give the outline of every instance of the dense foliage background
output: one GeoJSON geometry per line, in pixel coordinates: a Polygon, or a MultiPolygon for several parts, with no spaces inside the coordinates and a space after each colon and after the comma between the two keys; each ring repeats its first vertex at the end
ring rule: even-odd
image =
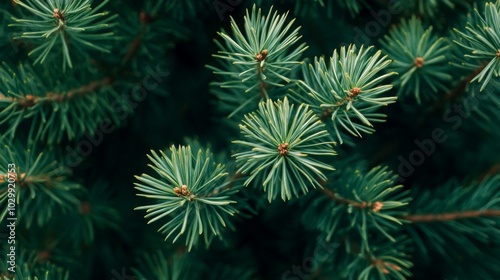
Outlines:
{"type": "MultiPolygon", "coordinates": [[[[204,279],[496,279],[500,274],[499,214],[500,180],[500,92],[500,2],[456,0],[439,1],[409,0],[379,0],[207,1],[203,0],[105,1],[69,0],[1,1],[0,6],[0,138],[0,200],[3,220],[0,247],[8,254],[7,188],[8,164],[17,164],[16,274],[9,273],[7,262],[0,263],[0,279],[204,279]],[[239,92],[253,85],[252,77],[246,85],[236,74],[265,60],[265,52],[250,54],[249,64],[234,65],[241,50],[226,44],[229,37],[240,43],[231,28],[231,17],[246,37],[245,27],[259,25],[258,8],[266,17],[272,5],[279,16],[289,11],[285,26],[296,17],[288,35],[299,26],[297,43],[283,44],[288,54],[297,48],[304,53],[283,59],[292,70],[283,72],[289,82],[269,73],[269,99],[294,103],[296,111],[301,103],[309,104],[317,117],[327,125],[310,128],[329,132],[316,139],[339,155],[319,159],[323,167],[334,166],[335,171],[322,170],[331,181],[312,171],[317,187],[307,183],[305,195],[297,176],[290,188],[298,194],[282,199],[280,178],[263,193],[262,176],[247,187],[242,186],[255,165],[242,173],[249,145],[231,141],[249,141],[239,127],[246,113],[259,110],[258,104],[268,97],[254,94],[249,105],[239,92]],[[163,239],[183,223],[176,220],[166,233],[157,230],[169,221],[168,216],[148,225],[143,206],[161,203],[138,195],[145,192],[138,184],[150,185],[145,173],[159,179],[149,163],[161,170],[178,170],[175,163],[170,169],[158,151],[165,151],[169,159],[172,144],[181,161],[191,154],[178,145],[189,145],[195,158],[200,147],[210,147],[215,156],[203,152],[198,158],[226,164],[229,181],[212,186],[207,196],[229,192],[221,201],[235,200],[235,217],[214,208],[233,229],[220,229],[222,235],[206,246],[203,238],[192,248],[185,239],[163,239]],[[330,93],[322,88],[333,75],[321,75],[345,64],[330,64],[330,56],[340,56],[353,43],[363,63],[380,50],[380,70],[371,64],[359,66],[349,51],[346,55],[354,65],[351,73],[364,77],[359,68],[375,71],[363,84],[384,76],[381,89],[372,85],[382,109],[356,96],[365,97],[364,92],[350,91],[353,103],[364,107],[374,130],[354,114],[360,135],[348,134],[349,119],[322,117],[322,107],[314,103],[330,93]],[[320,247],[329,253],[308,263],[320,247]],[[245,25],[244,14],[258,19],[245,25]],[[283,88],[273,86],[272,82],[285,84],[283,88]],[[223,45],[228,53],[218,53],[223,45]],[[87,4],[100,9],[87,10],[87,4]],[[386,208],[375,203],[384,200],[386,208]],[[61,13],[49,7],[60,7],[61,13]],[[235,96],[236,101],[223,102],[235,96]],[[241,110],[231,115],[242,104],[241,110]]],[[[261,103],[263,113],[287,106],[261,103]]],[[[216,213],[200,220],[217,222],[216,213]]],[[[169,189],[170,197],[187,197],[169,189]]],[[[196,243],[197,237],[186,238],[196,243]]]]}

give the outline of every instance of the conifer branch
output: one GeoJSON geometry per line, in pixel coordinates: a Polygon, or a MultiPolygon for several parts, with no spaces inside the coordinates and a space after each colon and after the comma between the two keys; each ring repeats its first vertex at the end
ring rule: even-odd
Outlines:
{"type": "Polygon", "coordinates": [[[418,214],[406,216],[403,218],[414,223],[439,222],[443,222],[456,220],[463,219],[475,218],[486,217],[500,217],[500,210],[471,210],[469,211],[455,212],[435,214],[418,214]]]}
{"type": "Polygon", "coordinates": [[[352,228],[362,241],[363,247],[369,246],[368,232],[376,232],[395,243],[396,237],[392,236],[394,230],[400,228],[404,220],[398,217],[406,215],[405,208],[410,200],[407,191],[400,191],[402,186],[393,186],[396,176],[385,167],[377,167],[370,169],[360,165],[353,167],[348,167],[338,174],[332,173],[329,177],[328,182],[324,181],[322,192],[312,197],[310,201],[304,202],[307,206],[303,216],[303,222],[313,229],[320,230],[329,242],[338,232],[344,226],[352,228]],[[318,212],[325,213],[317,216],[318,212]]]}
{"type": "Polygon", "coordinates": [[[128,50],[121,61],[124,65],[128,63],[133,57],[137,55],[143,42],[145,34],[149,25],[153,23],[159,18],[159,14],[150,14],[143,10],[142,10],[139,15],[141,26],[140,30],[138,33],[128,45],[128,50]]]}
{"type": "Polygon", "coordinates": [[[34,63],[43,63],[56,45],[61,45],[58,51],[62,54],[63,60],[63,71],[65,71],[67,66],[73,69],[73,63],[70,53],[70,46],[75,48],[81,53],[86,49],[91,49],[106,53],[110,53],[110,47],[108,43],[114,34],[111,29],[117,24],[113,21],[119,16],[115,15],[108,16],[109,12],[99,12],[110,0],[105,0],[99,5],[93,8],[91,6],[93,0],[88,0],[78,1],[74,0],[60,1],[51,1],[47,2],[38,0],[15,0],[13,1],[34,16],[34,19],[14,18],[15,23],[9,25],[23,29],[23,31],[18,38],[24,38],[38,43],[38,46],[29,53],[31,55],[38,55],[34,63]]]}
{"type": "Polygon", "coordinates": [[[403,20],[400,26],[391,30],[389,34],[385,36],[381,43],[385,51],[393,61],[388,68],[392,71],[397,71],[400,75],[393,83],[399,89],[397,94],[401,97],[407,97],[410,95],[415,98],[419,104],[426,99],[436,99],[438,90],[446,89],[446,84],[453,78],[448,72],[450,68],[447,62],[445,54],[448,52],[449,46],[445,38],[434,35],[432,26],[425,29],[421,20],[414,16],[409,20],[403,20]]]}
{"type": "Polygon", "coordinates": [[[386,78],[396,74],[396,72],[380,73],[392,62],[379,51],[372,53],[373,46],[366,48],[362,46],[358,49],[353,44],[347,47],[341,47],[340,51],[334,50],[328,64],[324,58],[315,58],[314,63],[308,65],[304,64],[302,68],[304,80],[298,81],[299,91],[294,93],[291,97],[299,102],[308,104],[321,120],[328,120],[327,126],[332,128],[333,133],[342,145],[345,133],[358,137],[362,137],[362,133],[374,133],[373,122],[384,122],[386,115],[376,112],[379,107],[386,106],[396,101],[396,97],[383,95],[393,87],[388,84],[381,84],[386,78]]]}
{"type": "Polygon", "coordinates": [[[492,78],[500,75],[500,18],[500,1],[488,2],[484,3],[484,9],[482,14],[477,8],[469,15],[467,24],[463,32],[455,29],[461,40],[453,41],[469,53],[463,56],[480,61],[488,61],[486,65],[481,70],[470,82],[476,81],[481,84],[480,91],[483,91],[492,78]]]}
{"type": "Polygon", "coordinates": [[[239,167],[238,172],[250,175],[243,185],[248,186],[254,180],[258,186],[262,186],[267,193],[269,202],[275,199],[279,194],[282,200],[289,200],[294,196],[299,196],[299,192],[307,193],[310,186],[315,188],[321,185],[315,178],[319,177],[322,181],[327,179],[322,170],[334,170],[332,166],[324,162],[323,157],[337,155],[333,149],[334,143],[328,133],[324,128],[325,126],[306,105],[302,105],[295,109],[285,96],[283,101],[279,100],[275,102],[269,99],[265,102],[260,102],[258,111],[246,115],[240,128],[244,140],[232,141],[241,147],[242,151],[233,155],[239,167]]]}
{"type": "Polygon", "coordinates": [[[324,192],[327,196],[335,201],[340,204],[350,205],[356,208],[360,209],[371,208],[374,212],[378,212],[383,206],[383,203],[378,201],[374,202],[360,202],[345,198],[341,197],[327,188],[324,188],[320,191],[324,192]]]}
{"type": "Polygon", "coordinates": [[[12,102],[17,103],[24,108],[29,108],[34,106],[40,103],[46,105],[52,102],[62,102],[69,101],[76,97],[85,96],[86,94],[93,93],[104,87],[108,86],[113,84],[113,78],[109,77],[102,78],[104,79],[89,82],[89,83],[73,89],[71,89],[66,92],[50,92],[50,91],[43,95],[36,95],[29,93],[19,93],[24,96],[23,98],[6,96],[0,92],[0,101],[8,101],[12,102]]]}
{"type": "Polygon", "coordinates": [[[7,196],[8,184],[7,179],[9,175],[16,176],[15,181],[16,196],[15,199],[19,209],[18,214],[23,220],[25,225],[30,226],[35,221],[40,227],[49,221],[54,210],[59,209],[65,211],[80,203],[75,194],[83,189],[81,185],[68,180],[71,170],[55,161],[53,153],[38,153],[34,150],[28,149],[16,143],[12,143],[8,145],[1,143],[4,147],[1,148],[6,152],[0,154],[0,188],[0,218],[4,218],[7,214],[8,194],[7,196]],[[7,169],[8,163],[15,163],[15,171],[14,175],[7,169]],[[38,199],[32,199],[35,195],[38,199]]]}
{"type": "Polygon", "coordinates": [[[266,16],[254,5],[250,13],[247,9],[243,28],[239,27],[235,20],[231,18],[232,37],[223,31],[218,33],[224,41],[215,41],[219,49],[218,53],[212,56],[218,59],[219,66],[206,66],[219,76],[219,81],[211,83],[214,92],[228,109],[230,119],[237,113],[246,113],[255,109],[260,101],[279,98],[282,94],[286,92],[285,88],[292,80],[292,69],[296,66],[302,64],[301,58],[302,54],[308,47],[304,44],[297,45],[302,37],[298,33],[300,27],[292,29],[295,19],[287,21],[288,13],[279,14],[271,8],[266,16]]]}
{"type": "Polygon", "coordinates": [[[233,199],[239,188],[225,188],[228,184],[225,166],[214,162],[212,153],[208,150],[200,149],[193,154],[190,146],[182,146],[178,148],[172,146],[168,154],[162,152],[158,153],[151,151],[149,158],[152,164],[148,165],[161,177],[158,179],[145,173],[135,178],[140,182],[134,184],[136,189],[140,191],[138,195],[154,200],[153,204],[137,207],[136,210],[147,210],[146,218],[151,218],[150,223],[169,216],[170,220],[160,227],[160,231],[167,236],[165,240],[172,237],[175,243],[182,235],[186,238],[185,243],[189,252],[203,237],[204,243],[208,246],[214,237],[220,237],[224,228],[234,228],[231,218],[238,213],[238,209],[233,205],[238,202],[233,199]]]}

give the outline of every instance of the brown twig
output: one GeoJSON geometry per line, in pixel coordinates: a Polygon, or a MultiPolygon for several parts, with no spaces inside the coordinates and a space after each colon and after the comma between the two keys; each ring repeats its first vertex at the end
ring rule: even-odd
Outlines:
{"type": "Polygon", "coordinates": [[[486,64],[482,64],[469,75],[462,80],[460,82],[458,85],[446,94],[442,96],[442,98],[437,101],[429,112],[428,116],[429,115],[432,115],[438,112],[443,108],[446,103],[456,100],[459,97],[464,93],[467,86],[471,81],[475,77],[486,67],[486,64]]]}
{"type": "MultiPolygon", "coordinates": [[[[30,108],[40,103],[47,104],[54,102],[62,102],[71,100],[75,97],[84,96],[106,86],[114,84],[114,77],[108,76],[100,80],[96,80],[77,88],[71,89],[66,92],[49,92],[42,96],[36,96],[32,94],[25,94],[24,98],[8,97],[1,93],[0,94],[0,100],[16,102],[17,103],[24,108],[30,108]]],[[[125,65],[134,56],[137,54],[143,39],[146,28],[147,25],[152,23],[157,19],[157,15],[151,15],[147,14],[142,10],[139,15],[139,16],[142,27],[139,33],[129,45],[129,48],[122,61],[125,65]]],[[[54,16],[60,16],[58,11],[54,10],[54,16]]]]}
{"type": "Polygon", "coordinates": [[[84,96],[89,93],[93,92],[100,89],[113,83],[113,79],[110,77],[106,77],[100,80],[92,81],[87,84],[77,88],[71,89],[69,91],[60,93],[53,92],[49,92],[44,95],[46,96],[35,96],[31,94],[26,94],[23,98],[11,97],[7,97],[0,93],[0,100],[8,100],[17,103],[24,108],[28,108],[33,107],[39,103],[48,104],[55,102],[61,102],[68,101],[76,97],[80,96],[84,96]]]}
{"type": "MultiPolygon", "coordinates": [[[[446,94],[442,96],[442,98],[435,102],[435,103],[432,107],[417,124],[415,130],[417,132],[424,128],[424,124],[428,121],[430,117],[441,111],[446,104],[455,100],[459,97],[464,93],[467,86],[475,76],[477,76],[483,69],[487,65],[483,64],[476,69],[469,75],[467,77],[460,81],[458,85],[446,94]]],[[[388,143],[381,149],[379,153],[374,156],[373,163],[377,164],[383,161],[396,151],[400,144],[398,140],[395,140],[388,143]]]]}
{"type": "MultiPolygon", "coordinates": [[[[348,94],[345,98],[341,100],[336,102],[337,107],[343,106],[344,105],[348,102],[352,101],[355,97],[362,93],[362,89],[357,87],[353,87],[355,88],[350,89],[348,94]]],[[[330,108],[325,108],[322,114],[318,116],[321,121],[325,121],[326,119],[330,118],[333,112],[334,111],[330,108]]]]}
{"type": "Polygon", "coordinates": [[[437,222],[441,222],[472,218],[485,217],[500,217],[500,210],[468,210],[470,211],[455,212],[435,214],[420,214],[408,215],[403,218],[414,223],[437,222]]]}
{"type": "Polygon", "coordinates": [[[262,77],[262,75],[265,70],[264,63],[268,55],[268,51],[269,50],[265,49],[260,53],[258,53],[255,57],[256,61],[258,62],[257,67],[257,72],[259,87],[259,95],[260,97],[265,99],[269,98],[267,92],[267,90],[269,86],[262,77]]]}
{"type": "Polygon", "coordinates": [[[343,204],[350,205],[356,208],[361,209],[370,208],[375,212],[379,212],[382,208],[384,203],[380,202],[360,202],[345,198],[339,197],[337,194],[326,188],[323,188],[322,191],[330,198],[334,200],[338,203],[343,204]]]}
{"type": "Polygon", "coordinates": [[[500,163],[498,163],[494,165],[485,172],[479,176],[478,181],[480,182],[482,181],[486,178],[493,175],[498,174],[500,173],[500,163]]]}

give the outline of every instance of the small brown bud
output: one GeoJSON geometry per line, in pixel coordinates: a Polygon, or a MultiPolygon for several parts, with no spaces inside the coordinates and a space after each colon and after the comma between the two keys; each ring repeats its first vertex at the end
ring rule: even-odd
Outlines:
{"type": "Polygon", "coordinates": [[[30,94],[25,96],[24,100],[20,100],[20,104],[24,107],[26,108],[33,107],[35,104],[35,97],[32,95],[30,94]]]}
{"type": "Polygon", "coordinates": [[[85,201],[81,203],[80,208],[80,214],[85,215],[91,214],[90,213],[91,211],[91,207],[89,202],[87,201],[85,201]]]}
{"type": "Polygon", "coordinates": [[[383,205],[383,203],[382,202],[378,202],[378,201],[374,203],[372,207],[372,209],[374,212],[378,212],[382,209],[383,205]]]}
{"type": "Polygon", "coordinates": [[[54,10],[53,17],[59,20],[64,20],[64,16],[60,10],[56,8],[54,10]]]}
{"type": "Polygon", "coordinates": [[[289,148],[288,143],[281,143],[278,147],[278,149],[280,156],[286,156],[289,150],[289,148]]]}
{"type": "Polygon", "coordinates": [[[497,58],[499,58],[500,60],[500,49],[499,49],[496,54],[497,58]]]}
{"type": "Polygon", "coordinates": [[[178,196],[182,195],[181,194],[181,189],[179,187],[175,187],[174,189],[174,193],[178,196]]]}
{"type": "Polygon", "coordinates": [[[183,195],[187,195],[188,193],[187,186],[186,185],[182,185],[181,187],[182,193],[183,195]]]}
{"type": "Polygon", "coordinates": [[[259,52],[256,56],[256,60],[259,62],[260,62],[264,61],[267,58],[268,52],[267,48],[266,50],[265,48],[260,54],[259,52]]]}
{"type": "Polygon", "coordinates": [[[144,10],[140,12],[140,20],[141,24],[146,25],[151,23],[155,21],[155,17],[149,14],[147,14],[144,10]]]}
{"type": "Polygon", "coordinates": [[[268,54],[268,50],[266,49],[264,49],[261,53],[263,61],[264,60],[266,59],[268,54]]]}
{"type": "Polygon", "coordinates": [[[43,250],[45,251],[39,251],[37,254],[37,261],[40,263],[44,262],[50,259],[51,255],[49,251],[47,250],[43,250]]]}
{"type": "Polygon", "coordinates": [[[362,91],[359,87],[355,87],[351,89],[349,93],[350,98],[351,97],[355,97],[361,93],[362,91]]]}
{"type": "Polygon", "coordinates": [[[424,59],[421,57],[417,57],[414,62],[415,66],[418,68],[419,68],[423,67],[424,63],[424,59]]]}

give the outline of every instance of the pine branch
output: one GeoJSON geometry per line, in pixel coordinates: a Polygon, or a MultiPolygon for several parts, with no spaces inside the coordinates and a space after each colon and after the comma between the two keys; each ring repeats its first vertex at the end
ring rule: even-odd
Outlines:
{"type": "Polygon", "coordinates": [[[147,13],[145,10],[142,10],[139,15],[141,26],[140,30],[134,38],[131,43],[128,44],[128,50],[125,54],[122,60],[122,64],[127,64],[135,56],[139,53],[140,48],[144,41],[144,36],[148,30],[148,26],[158,20],[160,16],[156,13],[152,14],[147,13]]]}
{"type": "Polygon", "coordinates": [[[144,254],[138,261],[138,268],[133,268],[132,270],[139,280],[154,279],[183,280],[194,279],[198,279],[199,276],[197,271],[198,267],[194,268],[195,263],[183,252],[176,252],[170,256],[165,251],[167,250],[160,250],[152,254],[144,254]]]}
{"type": "Polygon", "coordinates": [[[2,143],[5,152],[0,154],[0,218],[3,220],[8,213],[8,198],[11,198],[12,193],[7,191],[9,188],[8,176],[15,177],[15,197],[17,212],[20,221],[29,228],[35,221],[40,227],[50,221],[54,212],[59,211],[66,211],[79,204],[76,194],[82,190],[82,186],[67,179],[71,171],[58,163],[50,152],[45,153],[37,153],[36,149],[26,148],[21,145],[12,143],[2,143]],[[15,174],[6,168],[14,162],[15,174]],[[36,196],[36,200],[31,198],[36,196]]]}
{"type": "Polygon", "coordinates": [[[399,89],[397,94],[401,97],[407,97],[410,95],[415,98],[419,104],[424,100],[437,98],[437,91],[446,89],[448,83],[453,77],[448,73],[451,69],[448,64],[445,55],[449,49],[449,45],[444,37],[438,37],[432,33],[433,29],[432,26],[424,30],[423,22],[414,16],[409,20],[403,20],[401,25],[391,30],[381,41],[384,50],[393,61],[387,69],[400,73],[399,78],[395,80],[394,85],[399,89]]]}
{"type": "MultiPolygon", "coordinates": [[[[131,113],[133,109],[131,103],[124,99],[122,93],[118,91],[119,86],[124,84],[123,74],[130,61],[141,53],[143,45],[151,32],[150,26],[157,23],[158,13],[154,10],[147,9],[148,12],[137,13],[137,17],[142,29],[133,37],[128,50],[124,53],[122,64],[101,71],[107,73],[99,77],[95,74],[87,84],[81,85],[81,81],[89,80],[87,69],[76,71],[84,77],[77,75],[64,77],[64,82],[60,81],[55,75],[45,76],[39,75],[40,69],[34,70],[27,66],[20,66],[18,71],[13,71],[5,64],[0,69],[0,76],[6,81],[0,88],[0,116],[3,122],[8,123],[9,127],[5,134],[14,137],[18,128],[25,119],[32,119],[30,135],[36,140],[44,140],[49,144],[54,142],[60,143],[65,135],[69,140],[78,139],[86,133],[93,135],[100,125],[108,125],[110,121],[115,125],[120,125],[123,121],[120,112],[131,113]],[[54,89],[53,85],[58,85],[64,89],[54,89]],[[81,115],[82,111],[92,116],[81,115]],[[76,116],[79,111],[80,115],[76,116]]],[[[161,21],[162,25],[169,26],[165,22],[161,21]]]]}
{"type": "Polygon", "coordinates": [[[304,224],[315,230],[319,230],[325,235],[328,242],[341,231],[352,228],[351,237],[360,236],[363,247],[369,244],[369,234],[378,233],[394,243],[396,239],[391,234],[394,230],[399,229],[404,221],[400,217],[406,214],[404,209],[410,200],[407,191],[400,191],[401,185],[393,186],[396,176],[385,167],[377,167],[370,169],[360,165],[353,167],[345,167],[338,172],[331,174],[322,191],[322,195],[316,195],[304,200],[305,209],[303,216],[304,224]]]}
{"type": "Polygon", "coordinates": [[[333,149],[334,143],[329,136],[328,132],[324,129],[324,125],[307,106],[301,105],[296,110],[286,97],[283,101],[279,100],[275,102],[268,100],[259,104],[259,110],[247,115],[240,126],[241,133],[245,140],[232,141],[243,150],[233,155],[239,167],[238,172],[250,175],[243,185],[248,186],[254,181],[256,185],[262,186],[267,193],[269,202],[275,199],[279,194],[282,200],[289,200],[294,196],[299,196],[299,192],[307,193],[310,185],[315,188],[321,186],[315,178],[327,179],[321,170],[334,170],[329,164],[325,163],[323,157],[336,155],[333,149]]]}
{"type": "Polygon", "coordinates": [[[381,57],[381,50],[372,54],[373,47],[365,48],[361,46],[358,51],[355,45],[347,47],[341,47],[340,52],[334,51],[328,65],[324,58],[315,58],[314,64],[303,65],[302,70],[304,80],[299,81],[298,84],[301,90],[292,95],[293,99],[311,106],[311,107],[321,120],[328,120],[327,126],[331,127],[338,140],[342,145],[344,132],[357,137],[362,137],[362,133],[371,133],[375,132],[372,122],[385,122],[385,115],[377,112],[378,108],[396,102],[396,97],[388,97],[383,95],[393,87],[387,84],[381,84],[383,80],[397,73],[381,73],[390,63],[386,56],[381,57]]]}
{"type": "Polygon", "coordinates": [[[431,214],[409,215],[403,218],[414,223],[431,222],[442,222],[455,220],[462,219],[476,218],[485,217],[500,217],[500,210],[473,210],[469,211],[457,212],[451,213],[431,214]]]}
{"type": "Polygon", "coordinates": [[[131,113],[133,107],[131,103],[123,98],[123,94],[116,89],[116,80],[108,76],[104,78],[98,78],[92,73],[92,81],[85,85],[80,86],[82,80],[89,79],[90,72],[86,69],[82,70],[71,76],[55,77],[48,73],[40,70],[48,70],[48,68],[34,70],[28,65],[21,65],[15,70],[11,69],[5,64],[0,67],[0,75],[4,82],[0,86],[0,115],[1,123],[7,124],[8,128],[3,136],[13,139],[20,127],[30,121],[28,128],[30,140],[42,140],[48,144],[59,143],[66,137],[70,140],[77,139],[87,133],[93,134],[104,122],[120,125],[124,120],[119,117],[121,112],[131,113]]]}
{"type": "Polygon", "coordinates": [[[70,271],[54,265],[54,264],[46,262],[41,263],[37,262],[35,253],[32,251],[29,255],[24,249],[19,251],[16,257],[16,263],[15,274],[12,274],[5,268],[3,262],[0,266],[0,280],[17,280],[21,279],[26,280],[68,280],[72,279],[70,276],[70,271]]]}
{"type": "Polygon", "coordinates": [[[498,163],[494,165],[481,175],[478,179],[479,182],[481,182],[486,179],[490,177],[494,176],[498,174],[500,174],[500,163],[498,163]]]}
{"type": "Polygon", "coordinates": [[[34,63],[43,63],[46,59],[48,55],[52,52],[55,45],[59,45],[63,60],[63,71],[65,71],[67,66],[71,68],[73,67],[70,51],[70,45],[81,53],[87,49],[91,49],[106,53],[110,53],[108,42],[113,38],[114,33],[109,30],[117,24],[113,22],[119,15],[108,16],[108,12],[97,12],[110,1],[105,0],[95,8],[91,8],[92,0],[88,0],[78,1],[74,0],[54,1],[46,2],[38,0],[14,0],[15,3],[23,8],[31,14],[36,19],[12,18],[16,22],[10,25],[15,27],[20,28],[24,31],[19,37],[31,40],[39,45],[31,51],[29,55],[38,55],[34,63]]]}
{"type": "Polygon", "coordinates": [[[430,250],[449,260],[458,257],[481,255],[483,246],[489,246],[497,244],[496,240],[500,230],[496,221],[500,216],[500,175],[496,175],[471,184],[460,184],[455,180],[451,180],[446,184],[430,190],[422,191],[417,188],[414,192],[414,201],[410,206],[413,210],[411,214],[401,217],[412,222],[406,227],[423,255],[428,259],[430,250]]]}
{"type": "Polygon", "coordinates": [[[358,279],[362,280],[377,279],[383,280],[396,279],[408,279],[412,276],[410,269],[413,265],[410,259],[409,251],[411,251],[411,243],[409,239],[403,236],[395,242],[388,242],[384,239],[377,236],[371,235],[369,248],[352,241],[349,233],[348,232],[342,242],[345,251],[338,250],[334,253],[329,255],[327,259],[323,261],[317,270],[322,269],[318,279],[330,279],[333,275],[340,279],[358,279]]]}
{"type": "MultiPolygon", "coordinates": [[[[486,65],[482,64],[472,72],[468,76],[463,78],[458,84],[458,85],[445,94],[439,99],[436,101],[427,114],[427,116],[433,115],[442,111],[442,110],[445,105],[453,102],[460,98],[465,92],[467,87],[471,82],[479,73],[483,71],[483,70],[486,65]]],[[[421,124],[425,123],[424,120],[421,124]]]]}
{"type": "Polygon", "coordinates": [[[341,197],[337,195],[337,194],[326,188],[322,189],[322,190],[327,196],[335,201],[340,204],[350,205],[356,208],[360,209],[371,208],[374,212],[378,212],[383,207],[383,203],[377,201],[375,202],[360,202],[341,197]]]}
{"type": "Polygon", "coordinates": [[[189,252],[199,241],[203,237],[205,244],[209,245],[214,237],[220,237],[225,227],[234,228],[230,218],[238,213],[238,209],[232,205],[237,203],[233,198],[239,189],[235,187],[228,189],[227,173],[224,165],[215,163],[209,150],[198,150],[196,154],[192,154],[190,146],[176,148],[172,146],[168,154],[161,152],[159,156],[154,150],[149,158],[152,163],[150,167],[162,178],[158,179],[146,174],[135,177],[140,183],[135,183],[136,189],[140,191],[139,195],[156,201],[152,204],[135,208],[137,210],[147,210],[146,218],[152,217],[149,224],[167,216],[172,218],[160,228],[161,233],[166,234],[166,239],[173,236],[173,242],[185,234],[186,239],[185,243],[189,252]]]}
{"type": "Polygon", "coordinates": [[[471,81],[472,82],[476,81],[482,84],[480,90],[481,92],[493,77],[498,77],[500,73],[500,1],[497,0],[496,3],[488,2],[484,3],[484,16],[475,8],[473,15],[469,15],[468,22],[464,32],[455,29],[461,39],[453,42],[471,53],[464,56],[481,61],[485,60],[489,61],[471,81]]]}
{"type": "Polygon", "coordinates": [[[121,214],[118,209],[117,201],[111,199],[111,194],[109,186],[103,181],[99,181],[91,186],[89,190],[84,192],[79,197],[80,203],[65,213],[54,218],[53,224],[64,224],[65,221],[72,221],[72,226],[61,229],[58,233],[60,237],[61,243],[67,244],[71,244],[74,248],[78,248],[91,245],[100,231],[106,229],[113,230],[113,233],[120,234],[121,230],[120,224],[123,220],[121,214]]]}
{"type": "Polygon", "coordinates": [[[74,98],[84,96],[90,93],[94,93],[104,87],[109,86],[113,84],[113,79],[110,77],[106,77],[99,80],[89,82],[88,84],[69,90],[65,92],[52,92],[50,91],[46,93],[41,95],[39,94],[35,95],[30,93],[17,93],[20,95],[25,97],[16,97],[6,96],[0,92],[0,102],[4,101],[11,102],[19,104],[22,108],[29,108],[33,107],[38,104],[47,105],[53,102],[63,102],[70,101],[74,98]]]}
{"type": "Polygon", "coordinates": [[[211,83],[214,92],[227,109],[230,118],[240,112],[245,113],[253,110],[260,101],[279,98],[285,87],[292,81],[291,77],[293,68],[302,63],[301,58],[302,54],[308,47],[304,44],[297,45],[301,38],[298,33],[300,27],[292,29],[295,20],[287,21],[288,13],[281,15],[271,9],[267,15],[263,15],[261,10],[254,5],[251,12],[247,10],[244,22],[244,29],[240,29],[235,20],[231,18],[232,37],[223,31],[218,33],[222,38],[223,42],[215,41],[219,49],[218,53],[214,57],[219,61],[219,66],[206,66],[219,76],[220,81],[211,83]]]}

